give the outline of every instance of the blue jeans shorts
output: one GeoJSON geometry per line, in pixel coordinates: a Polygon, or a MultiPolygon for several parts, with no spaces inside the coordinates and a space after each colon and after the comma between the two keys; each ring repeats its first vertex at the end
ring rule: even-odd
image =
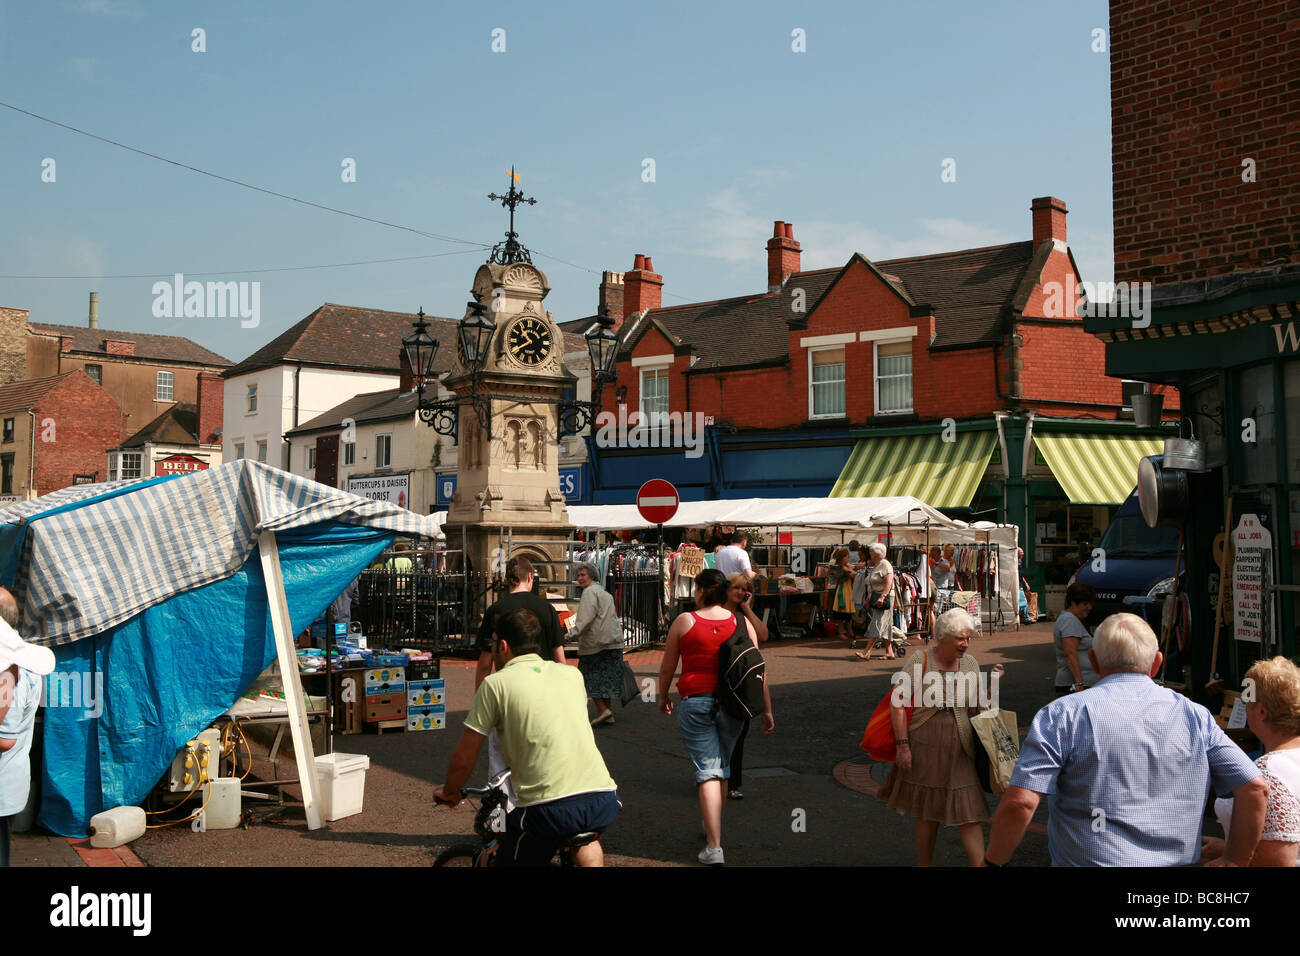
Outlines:
{"type": "Polygon", "coordinates": [[[728,779],[730,774],[730,761],[735,744],[744,727],[744,721],[734,717],[719,708],[716,714],[711,716],[714,706],[714,697],[710,694],[702,694],[681,700],[677,707],[679,730],[694,768],[695,782],[699,784],[712,779],[728,779]]]}

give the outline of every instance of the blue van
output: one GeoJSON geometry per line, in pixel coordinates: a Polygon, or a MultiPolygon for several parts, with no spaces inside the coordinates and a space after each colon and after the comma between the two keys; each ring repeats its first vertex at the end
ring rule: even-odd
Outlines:
{"type": "Polygon", "coordinates": [[[1087,624],[1092,627],[1111,614],[1119,612],[1141,613],[1140,609],[1123,603],[1127,596],[1153,597],[1162,596],[1171,590],[1176,567],[1178,540],[1178,529],[1174,527],[1150,528],[1141,514],[1138,495],[1136,488],[1112,520],[1098,545],[1105,554],[1104,572],[1095,571],[1091,559],[1079,569],[1068,583],[1078,581],[1091,585],[1097,593],[1097,599],[1087,624]]]}

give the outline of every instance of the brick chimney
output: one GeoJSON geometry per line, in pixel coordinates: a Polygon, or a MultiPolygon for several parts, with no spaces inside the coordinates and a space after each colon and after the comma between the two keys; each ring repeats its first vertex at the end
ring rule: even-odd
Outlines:
{"type": "Polygon", "coordinates": [[[1068,210],[1064,201],[1057,198],[1048,196],[1033,199],[1031,203],[1033,236],[1033,244],[1036,249],[1047,239],[1056,239],[1066,243],[1066,218],[1068,210]]]}
{"type": "Polygon", "coordinates": [[[623,323],[625,302],[624,274],[610,271],[604,271],[600,285],[597,315],[604,314],[607,310],[610,317],[614,319],[614,330],[619,329],[623,323]]]}
{"type": "Polygon", "coordinates": [[[767,241],[768,263],[768,292],[779,291],[786,279],[791,275],[801,270],[801,245],[793,239],[792,223],[774,220],[774,230],[772,238],[767,241]]]}
{"type": "Polygon", "coordinates": [[[416,384],[412,369],[405,348],[399,348],[399,393],[404,394],[415,390],[416,384]]]}
{"type": "Polygon", "coordinates": [[[649,309],[661,308],[663,277],[655,273],[651,257],[641,254],[636,254],[632,270],[624,273],[624,314],[629,315],[649,309]]]}
{"type": "Polygon", "coordinates": [[[197,419],[198,441],[203,444],[218,444],[222,428],[224,405],[224,381],[220,375],[214,372],[202,371],[197,374],[197,419]]]}

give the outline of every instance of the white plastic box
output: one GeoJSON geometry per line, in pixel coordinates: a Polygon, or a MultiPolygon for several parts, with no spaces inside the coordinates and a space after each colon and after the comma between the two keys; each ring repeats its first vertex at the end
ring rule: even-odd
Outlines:
{"type": "Polygon", "coordinates": [[[315,762],[322,815],[324,820],[333,821],[362,812],[366,772],[369,765],[369,756],[337,753],[316,756],[315,762]]]}
{"type": "Polygon", "coordinates": [[[204,828],[208,830],[233,829],[240,825],[242,802],[241,779],[233,777],[212,779],[205,787],[207,801],[204,811],[204,828]]]}

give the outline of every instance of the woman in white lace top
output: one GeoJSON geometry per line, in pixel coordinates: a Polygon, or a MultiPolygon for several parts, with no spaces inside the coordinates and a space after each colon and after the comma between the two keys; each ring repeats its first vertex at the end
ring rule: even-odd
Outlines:
{"type": "MultiPolygon", "coordinates": [[[[1295,866],[1300,848],[1300,669],[1287,658],[1279,656],[1267,661],[1259,661],[1247,671],[1245,685],[1248,691],[1253,688],[1253,701],[1246,703],[1247,724],[1264,746],[1267,752],[1256,761],[1270,787],[1263,832],[1250,866],[1295,866]]],[[[1220,798],[1215,803],[1216,816],[1227,834],[1233,807],[1233,800],[1220,798]]],[[[1202,862],[1222,856],[1224,839],[1204,838],[1202,862]]]]}

